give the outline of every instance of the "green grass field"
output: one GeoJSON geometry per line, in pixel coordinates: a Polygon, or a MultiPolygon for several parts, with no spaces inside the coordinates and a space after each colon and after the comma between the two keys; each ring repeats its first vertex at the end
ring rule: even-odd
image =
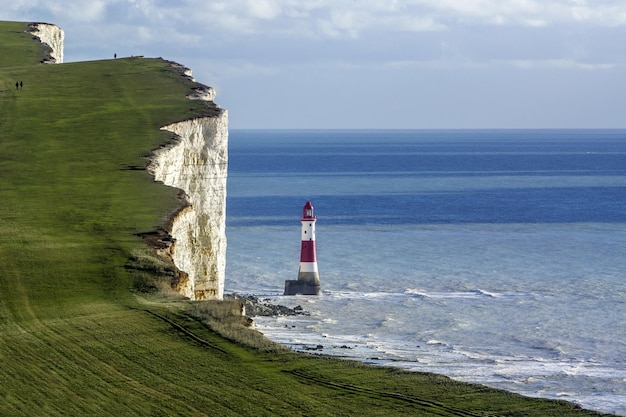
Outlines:
{"type": "MultiPolygon", "coordinates": [[[[170,139],[159,127],[169,123],[216,112],[204,103],[184,98],[195,84],[172,71],[168,63],[160,59],[124,59],[53,65],[38,65],[43,49],[23,32],[24,24],[0,21],[0,416],[112,416],[241,416],[408,415],[431,416],[564,416],[597,415],[564,402],[531,399],[481,386],[458,383],[441,376],[370,367],[359,363],[297,354],[267,343],[262,350],[232,342],[212,330],[199,316],[208,316],[212,303],[185,303],[170,297],[138,294],[134,289],[136,274],[127,268],[131,255],[148,251],[138,234],[162,225],[177,205],[176,191],[154,182],[144,169],[148,152],[170,139]],[[15,90],[17,80],[23,81],[24,89],[15,90]]],[[[239,330],[238,340],[260,338],[253,330],[239,330]]]]}

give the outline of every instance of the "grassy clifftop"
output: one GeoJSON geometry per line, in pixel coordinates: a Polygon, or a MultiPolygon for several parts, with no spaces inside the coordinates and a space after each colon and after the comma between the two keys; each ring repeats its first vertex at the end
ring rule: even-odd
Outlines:
{"type": "Polygon", "coordinates": [[[0,22],[0,291],[0,416],[104,415],[269,415],[408,415],[439,416],[524,415],[549,416],[594,415],[566,403],[530,399],[500,391],[454,382],[444,377],[370,367],[351,362],[300,355],[278,349],[262,352],[225,340],[171,302],[146,301],[132,294],[132,276],[125,267],[132,251],[144,246],[136,234],[153,230],[177,206],[176,191],[153,182],[144,168],[144,155],[169,139],[158,127],[177,121],[215,112],[203,102],[186,100],[185,96],[196,84],[173,71],[169,63],[159,59],[124,59],[56,65],[37,65],[43,49],[23,32],[24,23],[0,22]],[[24,81],[23,89],[15,90],[15,81],[24,81]]]}
{"type": "Polygon", "coordinates": [[[33,65],[40,62],[45,56],[45,51],[40,43],[32,41],[32,35],[27,32],[26,24],[19,22],[12,22],[0,21],[0,39],[1,43],[0,48],[1,52],[0,57],[0,68],[16,67],[26,65],[33,65]]]}

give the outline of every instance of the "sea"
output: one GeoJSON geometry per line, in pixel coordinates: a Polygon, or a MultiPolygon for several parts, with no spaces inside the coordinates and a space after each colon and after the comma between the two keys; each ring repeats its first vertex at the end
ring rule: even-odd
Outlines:
{"type": "Polygon", "coordinates": [[[529,396],[567,400],[589,409],[626,416],[626,130],[231,130],[229,142],[226,293],[253,294],[268,302],[293,307],[300,305],[308,315],[255,318],[255,327],[268,337],[295,350],[340,357],[409,370],[443,374],[457,380],[488,385],[529,396]],[[317,258],[322,289],[321,296],[283,296],[285,280],[298,279],[301,217],[305,201],[311,201],[315,209],[317,258]]]}

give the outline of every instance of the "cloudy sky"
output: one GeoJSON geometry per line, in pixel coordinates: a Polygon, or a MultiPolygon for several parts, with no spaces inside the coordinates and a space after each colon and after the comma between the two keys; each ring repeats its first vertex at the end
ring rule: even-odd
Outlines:
{"type": "Polygon", "coordinates": [[[218,104],[230,111],[230,128],[626,128],[626,0],[617,0],[0,0],[2,20],[41,21],[59,24],[65,31],[65,62],[137,55],[168,58],[190,67],[198,81],[216,87],[218,104]]]}

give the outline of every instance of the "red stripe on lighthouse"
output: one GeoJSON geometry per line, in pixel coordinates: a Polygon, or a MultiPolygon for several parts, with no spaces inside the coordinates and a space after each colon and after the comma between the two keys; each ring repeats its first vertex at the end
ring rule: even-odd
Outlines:
{"type": "Polygon", "coordinates": [[[300,262],[316,262],[316,254],[315,241],[302,241],[301,248],[301,255],[300,262]]]}

